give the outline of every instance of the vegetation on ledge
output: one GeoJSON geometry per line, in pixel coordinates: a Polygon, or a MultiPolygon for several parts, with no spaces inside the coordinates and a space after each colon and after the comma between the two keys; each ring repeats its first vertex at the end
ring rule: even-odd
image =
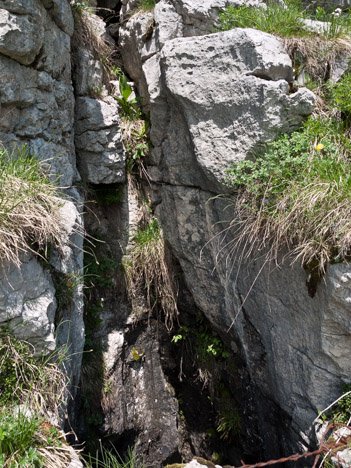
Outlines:
{"type": "Polygon", "coordinates": [[[0,149],[0,260],[12,261],[19,266],[21,253],[29,250],[33,252],[45,252],[48,245],[51,244],[60,249],[62,241],[61,237],[63,230],[62,220],[59,215],[59,210],[62,205],[62,201],[57,186],[51,182],[44,168],[44,163],[37,159],[29,152],[28,148],[25,146],[11,154],[5,149],[0,149]]]}
{"type": "Polygon", "coordinates": [[[231,244],[237,253],[243,248],[240,255],[248,257],[255,249],[262,251],[268,249],[267,259],[277,260],[280,248],[285,245],[295,260],[300,259],[303,265],[314,265],[320,273],[324,272],[326,263],[340,261],[350,256],[351,246],[351,158],[350,125],[351,107],[349,99],[351,88],[351,75],[346,75],[337,85],[329,83],[318,91],[324,99],[324,111],[318,115],[310,117],[300,130],[290,135],[284,135],[268,145],[265,154],[254,161],[242,161],[228,170],[228,184],[237,191],[235,206],[238,216],[232,226],[243,228],[231,244]]]}

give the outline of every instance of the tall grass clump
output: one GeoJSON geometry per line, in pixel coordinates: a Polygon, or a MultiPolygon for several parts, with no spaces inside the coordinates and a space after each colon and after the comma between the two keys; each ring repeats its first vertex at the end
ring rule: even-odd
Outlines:
{"type": "Polygon", "coordinates": [[[243,161],[228,170],[228,184],[238,191],[235,206],[237,216],[231,225],[241,228],[232,244],[235,252],[247,257],[256,250],[261,251],[268,249],[268,259],[278,260],[278,254],[284,245],[295,260],[300,259],[303,265],[313,265],[323,274],[327,262],[343,260],[351,254],[351,163],[350,156],[351,144],[344,132],[343,124],[328,117],[309,118],[301,130],[288,135],[284,135],[278,140],[268,145],[266,153],[254,161],[243,161]]]}
{"type": "Polygon", "coordinates": [[[278,2],[269,2],[267,6],[251,7],[244,6],[238,7],[228,6],[223,12],[219,14],[219,30],[226,31],[237,27],[244,28],[252,28],[279,36],[283,38],[294,37],[314,37],[319,36],[329,40],[333,39],[349,37],[351,34],[351,16],[350,12],[343,12],[339,9],[329,13],[319,7],[313,11],[311,8],[302,8],[300,0],[287,0],[283,3],[278,2]],[[314,29],[305,21],[310,19],[317,20],[325,23],[319,29],[314,29]]]}
{"type": "Polygon", "coordinates": [[[219,30],[226,31],[237,27],[244,28],[252,28],[282,37],[286,48],[292,60],[296,75],[303,70],[312,80],[320,82],[328,78],[338,56],[351,54],[351,10],[343,12],[339,9],[328,13],[320,7],[316,7],[313,2],[306,8],[302,7],[300,0],[287,0],[283,3],[271,2],[259,7],[250,7],[244,6],[238,7],[228,6],[219,16],[219,30]],[[312,26],[310,20],[320,21],[312,26]]]}
{"type": "Polygon", "coordinates": [[[100,443],[100,447],[95,456],[89,455],[85,457],[88,468],[139,468],[142,466],[136,462],[136,458],[131,448],[128,446],[128,451],[126,457],[120,456],[112,444],[111,449],[106,448],[100,443]]]}
{"type": "Polygon", "coordinates": [[[128,253],[124,265],[127,282],[127,288],[134,311],[138,309],[139,298],[145,294],[149,313],[157,306],[159,306],[165,317],[166,328],[171,329],[173,325],[173,321],[178,314],[176,286],[174,278],[168,267],[167,260],[167,251],[162,231],[156,219],[152,218],[148,224],[143,229],[139,229],[132,239],[132,247],[128,253]]]}
{"type": "Polygon", "coordinates": [[[137,5],[138,9],[142,11],[151,11],[154,9],[157,2],[157,0],[138,0],[137,5]]]}
{"type": "Polygon", "coordinates": [[[11,155],[6,149],[0,149],[0,261],[11,261],[18,265],[20,264],[20,254],[28,249],[33,252],[44,251],[50,243],[60,249],[62,242],[63,225],[59,215],[59,210],[62,205],[62,199],[59,195],[58,188],[50,180],[43,168],[43,164],[31,154],[25,146],[11,155]]]}
{"type": "Polygon", "coordinates": [[[34,467],[63,468],[67,466],[70,460],[70,453],[62,433],[52,423],[47,420],[48,414],[56,424],[60,419],[60,409],[67,397],[67,379],[60,366],[65,354],[56,352],[49,356],[35,356],[35,351],[32,345],[22,340],[15,338],[7,328],[0,328],[0,466],[9,468],[26,467],[34,467]]]}
{"type": "Polygon", "coordinates": [[[305,26],[304,19],[308,18],[306,13],[302,11],[301,5],[297,2],[293,1],[288,1],[286,7],[280,3],[276,2],[271,2],[265,7],[249,7],[245,6],[239,7],[228,6],[219,16],[219,26],[220,30],[225,31],[238,27],[243,28],[254,28],[269,33],[278,35],[282,37],[294,37],[309,36],[313,33],[305,26]]]}

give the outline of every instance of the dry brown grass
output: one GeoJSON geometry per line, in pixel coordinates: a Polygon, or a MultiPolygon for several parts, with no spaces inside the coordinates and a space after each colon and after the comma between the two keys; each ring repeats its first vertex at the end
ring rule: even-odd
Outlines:
{"type": "MultiPolygon", "coordinates": [[[[15,438],[15,424],[19,432],[27,431],[33,424],[37,427],[31,443],[30,435],[26,435],[28,441],[43,459],[47,468],[66,468],[71,460],[71,451],[59,426],[62,417],[61,413],[69,395],[67,389],[68,381],[63,368],[64,363],[67,358],[66,350],[56,351],[49,356],[43,356],[35,357],[35,349],[30,343],[15,338],[8,329],[0,329],[0,395],[1,411],[0,417],[2,426],[8,420],[11,425],[11,434],[15,438]]],[[[22,456],[16,449],[16,442],[14,439],[12,453],[5,452],[5,467],[29,466],[18,463],[22,456]]]]}
{"type": "Polygon", "coordinates": [[[19,265],[21,253],[29,250],[35,253],[45,250],[50,243],[60,251],[63,241],[64,225],[59,213],[62,202],[58,189],[49,179],[43,170],[40,162],[30,155],[24,147],[17,155],[9,155],[6,150],[0,149],[0,262],[9,261],[19,265]]]}
{"type": "Polygon", "coordinates": [[[82,48],[92,52],[94,59],[101,63],[103,72],[103,83],[109,91],[111,91],[110,76],[112,64],[112,58],[115,53],[114,46],[102,36],[98,22],[98,18],[94,12],[94,8],[82,2],[77,4],[71,4],[74,18],[75,26],[74,33],[72,39],[72,65],[74,69],[78,64],[78,59],[77,57],[78,49],[82,48]],[[79,6],[84,4],[84,7],[79,6]]]}
{"type": "Polygon", "coordinates": [[[351,41],[344,38],[329,39],[317,36],[313,37],[290,37],[284,39],[285,48],[292,60],[294,69],[299,72],[304,71],[313,80],[319,82],[327,80],[331,72],[334,68],[336,62],[339,57],[351,54],[351,41]]]}
{"type": "Polygon", "coordinates": [[[154,217],[147,226],[143,230],[139,230],[133,238],[133,245],[128,253],[124,262],[126,277],[128,294],[132,305],[134,315],[138,315],[138,310],[142,310],[141,302],[144,297],[146,298],[146,303],[149,315],[155,308],[159,307],[164,315],[166,328],[169,330],[173,328],[173,323],[178,314],[177,301],[177,284],[171,267],[165,242],[161,229],[154,217]]]}

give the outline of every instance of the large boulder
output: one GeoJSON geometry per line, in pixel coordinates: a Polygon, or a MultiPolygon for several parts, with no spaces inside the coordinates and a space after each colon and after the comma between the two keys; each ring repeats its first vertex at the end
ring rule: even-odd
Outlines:
{"type": "Polygon", "coordinates": [[[226,170],[231,163],[249,158],[260,152],[265,143],[274,139],[281,133],[292,131],[313,110],[314,94],[305,88],[294,93],[290,93],[289,83],[293,76],[291,62],[280,40],[268,34],[251,29],[238,29],[206,36],[170,40],[166,42],[159,56],[153,57],[146,62],[143,67],[149,87],[154,155],[160,162],[164,181],[174,184],[199,186],[206,190],[223,191],[226,170]]]}

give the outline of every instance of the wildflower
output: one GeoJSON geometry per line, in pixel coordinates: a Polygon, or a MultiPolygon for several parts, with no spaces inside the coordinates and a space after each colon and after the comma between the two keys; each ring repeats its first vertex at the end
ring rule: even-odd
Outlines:
{"type": "Polygon", "coordinates": [[[325,146],[321,143],[319,143],[319,144],[315,146],[315,148],[317,151],[321,151],[324,147],[325,146]]]}
{"type": "Polygon", "coordinates": [[[340,8],[336,8],[334,12],[333,11],[332,16],[339,17],[341,14],[342,10],[340,8]]]}

